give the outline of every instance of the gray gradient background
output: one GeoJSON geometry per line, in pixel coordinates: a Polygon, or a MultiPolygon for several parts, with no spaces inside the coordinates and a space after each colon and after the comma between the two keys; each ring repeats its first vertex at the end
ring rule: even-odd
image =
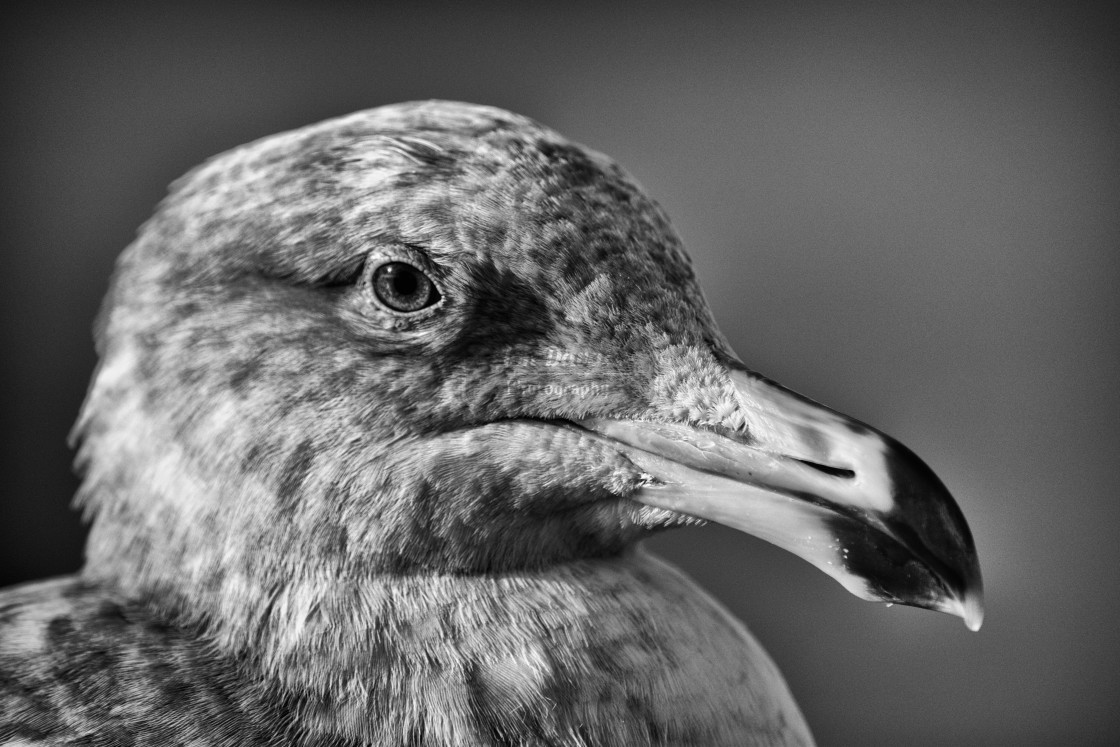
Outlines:
{"type": "Polygon", "coordinates": [[[1116,468],[1119,444],[1117,252],[1120,241],[1120,62],[1115,22],[1102,5],[1056,4],[748,4],[612,9],[569,3],[556,10],[476,7],[280,4],[159,11],[138,7],[81,11],[47,6],[9,18],[1,50],[3,248],[0,299],[3,360],[0,585],[78,568],[82,528],[67,504],[76,484],[65,439],[94,363],[89,328],[116,257],[173,178],[211,154],[267,134],[378,104],[433,96],[489,103],[530,115],[620,160],[670,212],[692,253],[717,318],[748,366],[903,439],[935,468],[957,497],[975,533],[988,588],[988,619],[977,635],[949,616],[861,602],[803,562],[744,535],[714,527],[674,532],[653,542],[745,620],[783,668],[822,744],[1104,744],[1120,735],[1116,468]]]}

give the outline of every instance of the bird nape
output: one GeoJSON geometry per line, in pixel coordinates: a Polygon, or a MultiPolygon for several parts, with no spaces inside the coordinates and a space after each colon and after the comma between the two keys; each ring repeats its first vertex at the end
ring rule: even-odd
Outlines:
{"type": "Polygon", "coordinates": [[[981,624],[981,581],[973,540],[958,506],[932,471],[898,441],[770,382],[743,365],[716,327],[682,246],[663,211],[616,163],[526,118],[488,107],[432,100],[377,108],[264,139],[213,158],[178,181],[120,258],[96,331],[100,361],[73,436],[84,481],[76,500],[92,525],[80,574],[10,589],[0,594],[0,736],[10,744],[621,745],[808,745],[812,738],[781,676],[746,628],[681,573],[640,549],[644,536],[679,525],[715,521],[763,538],[809,561],[860,597],[951,612],[975,629],[981,624]]]}

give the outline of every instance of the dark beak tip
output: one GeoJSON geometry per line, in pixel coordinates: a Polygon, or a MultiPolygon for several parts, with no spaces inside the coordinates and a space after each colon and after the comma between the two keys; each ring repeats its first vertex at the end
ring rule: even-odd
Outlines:
{"type": "Polygon", "coordinates": [[[942,588],[941,600],[931,607],[961,617],[970,630],[977,631],[983,622],[983,585],[978,557],[972,535],[963,513],[948,489],[932,468],[905,445],[884,434],[890,449],[889,467],[896,507],[894,515],[885,521],[891,533],[925,565],[942,588]]]}

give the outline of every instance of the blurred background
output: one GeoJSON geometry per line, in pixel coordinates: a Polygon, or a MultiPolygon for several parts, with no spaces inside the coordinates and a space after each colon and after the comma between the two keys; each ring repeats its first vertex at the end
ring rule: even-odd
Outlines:
{"type": "Polygon", "coordinates": [[[800,560],[744,535],[714,527],[664,534],[652,546],[682,566],[748,623],[781,667],[822,745],[950,745],[1111,744],[1120,737],[1120,666],[1117,465],[1120,443],[1118,255],[1120,236],[1120,35],[1109,3],[739,3],[610,5],[569,1],[555,6],[472,3],[194,3],[178,10],[148,3],[9,6],[0,44],[2,258],[0,301],[3,492],[0,504],[0,585],[75,571],[81,563],[82,525],[67,505],[76,486],[65,441],[95,361],[89,331],[116,257],[174,178],[204,158],[252,139],[367,107],[409,99],[446,98],[492,104],[528,115],[620,160],[667,209],[689,247],[718,321],[746,363],[774,379],[897,436],[930,463],[954,493],[973,527],[987,585],[987,620],[977,635],[949,616],[861,602],[800,560]]]}

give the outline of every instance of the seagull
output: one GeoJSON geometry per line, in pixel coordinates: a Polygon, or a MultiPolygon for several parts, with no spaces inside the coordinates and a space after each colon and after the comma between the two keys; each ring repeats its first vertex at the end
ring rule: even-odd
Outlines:
{"type": "Polygon", "coordinates": [[[487,106],[424,100],[371,109],[253,142],[213,158],[177,181],[119,260],[95,331],[99,362],[73,435],[82,483],[75,500],[92,526],[81,572],[0,591],[0,745],[809,745],[813,737],[775,664],[737,619],[681,572],[643,549],[643,538],[676,527],[714,522],[760,537],[812,563],[860,598],[950,612],[977,630],[982,620],[981,578],[973,539],[960,509],[927,464],[887,435],[782,387],[743,365],[715,324],[685,250],[661,207],[615,162],[525,117],[487,106]]]}

